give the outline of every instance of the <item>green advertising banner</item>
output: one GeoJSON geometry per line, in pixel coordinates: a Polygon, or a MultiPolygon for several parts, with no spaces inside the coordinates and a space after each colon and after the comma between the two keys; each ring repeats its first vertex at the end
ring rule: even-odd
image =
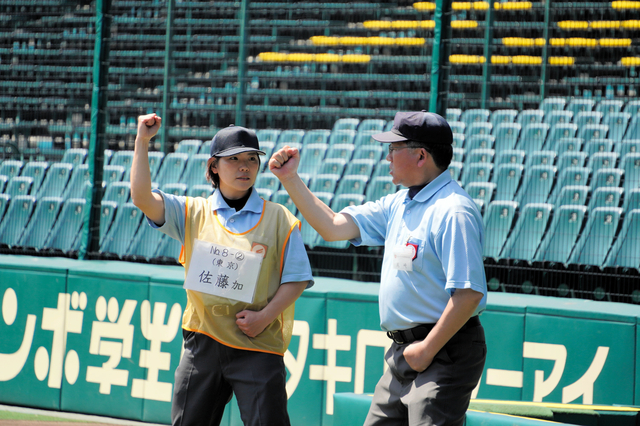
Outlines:
{"type": "MultiPolygon", "coordinates": [[[[0,352],[0,403],[109,416],[162,424],[169,424],[174,372],[182,355],[181,317],[187,301],[182,286],[185,271],[180,267],[99,261],[82,261],[22,256],[0,256],[0,297],[2,301],[0,352]]],[[[638,306],[490,292],[487,310],[480,316],[487,335],[488,355],[484,373],[473,397],[480,399],[588,404],[638,404],[639,393],[638,306]]],[[[377,298],[378,284],[317,277],[314,287],[305,291],[296,304],[293,338],[285,359],[288,374],[287,389],[292,423],[308,426],[329,426],[342,423],[335,418],[334,394],[346,393],[361,395],[371,394],[385,367],[384,352],[392,343],[380,329],[377,298]]],[[[231,400],[222,423],[229,426],[242,425],[235,400],[231,400]]]]}

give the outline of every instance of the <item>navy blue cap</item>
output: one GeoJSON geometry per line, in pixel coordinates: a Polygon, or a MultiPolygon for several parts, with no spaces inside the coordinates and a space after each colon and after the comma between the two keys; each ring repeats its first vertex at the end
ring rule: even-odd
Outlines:
{"type": "Polygon", "coordinates": [[[212,141],[210,153],[211,157],[223,157],[235,155],[245,152],[256,152],[262,155],[266,155],[266,153],[260,150],[258,139],[254,131],[240,126],[231,125],[217,132],[212,141]]]}
{"type": "Polygon", "coordinates": [[[429,144],[438,144],[451,145],[453,142],[452,130],[446,120],[438,114],[422,111],[420,112],[397,112],[394,118],[394,123],[392,129],[387,132],[372,135],[373,139],[383,143],[388,143],[410,141],[414,141],[429,144]]]}

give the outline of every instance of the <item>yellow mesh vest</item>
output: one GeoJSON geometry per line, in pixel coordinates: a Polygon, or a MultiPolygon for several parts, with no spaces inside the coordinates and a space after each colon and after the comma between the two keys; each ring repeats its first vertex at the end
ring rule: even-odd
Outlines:
{"type": "Polygon", "coordinates": [[[207,199],[187,197],[186,206],[185,241],[181,261],[185,267],[185,277],[191,259],[193,242],[195,238],[242,250],[251,251],[253,244],[261,244],[267,247],[266,255],[262,263],[254,298],[254,303],[250,304],[187,289],[187,305],[183,318],[183,329],[203,333],[225,345],[236,348],[277,354],[281,355],[285,353],[291,338],[293,324],[294,304],[289,307],[257,337],[251,338],[242,333],[235,323],[237,313],[245,309],[259,311],[272,299],[279,287],[282,271],[284,250],[290,234],[295,226],[300,226],[300,221],[283,206],[264,200],[262,215],[257,225],[248,231],[240,234],[231,232],[223,227],[207,199]]]}

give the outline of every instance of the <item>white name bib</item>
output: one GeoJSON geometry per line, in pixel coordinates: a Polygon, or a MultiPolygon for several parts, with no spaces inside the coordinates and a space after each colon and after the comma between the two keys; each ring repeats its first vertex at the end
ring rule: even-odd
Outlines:
{"type": "Polygon", "coordinates": [[[396,246],[393,251],[393,260],[392,265],[394,269],[406,271],[413,271],[412,262],[416,252],[414,247],[410,245],[407,246],[396,246]]]}
{"type": "Polygon", "coordinates": [[[252,303],[263,258],[262,254],[232,248],[196,239],[193,245],[193,251],[186,279],[184,284],[184,288],[247,303],[252,303]]]}

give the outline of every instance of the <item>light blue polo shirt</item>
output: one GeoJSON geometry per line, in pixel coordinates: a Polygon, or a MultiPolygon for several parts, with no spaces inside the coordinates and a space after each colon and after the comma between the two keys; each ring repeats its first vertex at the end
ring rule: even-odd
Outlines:
{"type": "Polygon", "coordinates": [[[483,221],[475,203],[465,191],[453,180],[447,170],[426,186],[411,200],[406,189],[363,205],[347,207],[340,212],[350,215],[359,227],[361,237],[350,241],[355,245],[385,246],[379,295],[380,316],[382,329],[388,331],[408,329],[420,324],[437,322],[455,289],[470,288],[484,295],[474,315],[478,314],[486,308],[487,287],[482,252],[484,237],[483,221]],[[412,272],[393,268],[393,250],[399,246],[405,246],[408,242],[418,247],[416,258],[412,262],[412,272]]]}
{"type": "MultiPolygon", "coordinates": [[[[260,219],[262,213],[263,201],[256,190],[252,188],[252,192],[245,206],[238,213],[234,208],[230,208],[217,189],[212,195],[212,209],[217,212],[219,220],[225,228],[234,233],[243,233],[254,227],[260,219]]],[[[281,283],[308,281],[307,289],[314,284],[310,265],[300,231],[296,226],[291,234],[284,253],[285,258],[281,280],[281,283]]],[[[159,227],[147,217],[148,224],[184,244],[185,226],[185,212],[186,196],[175,196],[156,189],[152,191],[159,193],[164,198],[165,210],[165,224],[159,227]]]]}

